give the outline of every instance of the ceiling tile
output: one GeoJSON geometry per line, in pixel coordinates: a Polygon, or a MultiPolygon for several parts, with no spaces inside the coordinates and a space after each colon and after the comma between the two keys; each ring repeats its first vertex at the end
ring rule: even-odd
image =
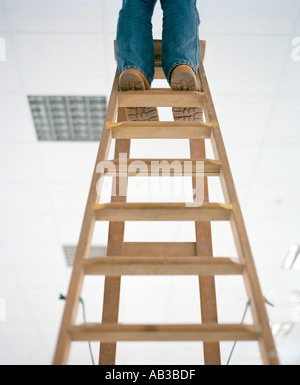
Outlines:
{"type": "Polygon", "coordinates": [[[254,0],[250,1],[230,0],[204,0],[203,12],[200,16],[202,20],[201,30],[205,33],[220,33],[243,34],[288,34],[292,32],[294,22],[300,7],[298,0],[288,0],[284,1],[280,0],[266,1],[254,0]]]}
{"type": "Polygon", "coordinates": [[[153,29],[153,33],[154,39],[161,39],[162,37],[163,16],[163,13],[160,2],[158,1],[154,10],[152,21],[153,29]]]}
{"type": "Polygon", "coordinates": [[[26,99],[24,96],[15,94],[16,95],[4,95],[0,94],[0,103],[1,107],[0,118],[0,142],[36,142],[36,136],[33,125],[26,99]]]}
{"type": "Polygon", "coordinates": [[[106,33],[105,36],[103,49],[105,53],[104,55],[106,59],[106,61],[109,61],[110,65],[105,67],[106,92],[107,96],[111,95],[110,94],[115,75],[116,74],[117,64],[115,56],[115,53],[114,42],[116,38],[116,34],[114,33],[106,33]]]}
{"type": "Polygon", "coordinates": [[[37,240],[40,242],[48,242],[52,243],[57,241],[57,237],[55,225],[50,218],[37,218],[23,217],[19,218],[9,217],[0,217],[0,230],[2,237],[7,243],[20,242],[33,242],[37,240]]]}
{"type": "Polygon", "coordinates": [[[3,31],[7,30],[6,29],[5,21],[4,17],[3,6],[4,5],[0,4],[0,32],[3,31]]]}
{"type": "Polygon", "coordinates": [[[33,216],[37,217],[42,216],[50,216],[51,210],[50,212],[49,200],[45,187],[40,183],[34,183],[0,183],[0,192],[1,196],[0,203],[0,216],[7,216],[17,218],[21,216],[33,216]]]}
{"type": "MultiPolygon", "coordinates": [[[[264,292],[271,302],[276,302],[276,295],[290,290],[294,291],[298,290],[299,275],[299,271],[293,271],[283,270],[282,268],[289,246],[288,234],[281,237],[277,237],[273,242],[270,242],[267,232],[263,231],[263,234],[266,234],[266,241],[255,242],[256,237],[250,237],[254,240],[251,243],[252,248],[257,270],[261,278],[261,284],[264,292]]],[[[281,222],[286,223],[287,231],[295,233],[295,229],[292,228],[291,223],[284,220],[281,222]]],[[[261,219],[265,224],[269,224],[269,218],[261,219]]],[[[274,305],[279,305],[278,302],[274,305]]]]}
{"type": "Polygon", "coordinates": [[[223,192],[220,181],[218,177],[214,178],[208,178],[208,182],[209,196],[210,201],[214,202],[225,203],[225,201],[223,192]]]}
{"type": "Polygon", "coordinates": [[[112,188],[113,182],[113,177],[105,177],[104,180],[101,192],[101,195],[99,203],[109,203],[111,202],[111,198],[113,191],[113,186],[112,188]]]}
{"type": "Polygon", "coordinates": [[[292,188],[292,186],[299,185],[300,179],[297,177],[299,173],[300,161],[299,145],[295,144],[290,146],[286,145],[265,145],[262,149],[261,155],[257,164],[255,178],[255,183],[259,184],[270,183],[279,183],[288,185],[292,188]]]}
{"type": "Polygon", "coordinates": [[[39,154],[37,145],[28,143],[8,143],[4,144],[0,144],[0,182],[38,182],[43,180],[39,154]]]}
{"type": "Polygon", "coordinates": [[[45,173],[44,177],[49,182],[60,182],[69,183],[80,182],[87,183],[89,187],[92,176],[93,170],[95,164],[98,147],[98,143],[94,142],[86,143],[73,142],[65,143],[45,143],[38,143],[43,168],[45,173]]]}
{"type": "MultiPolygon", "coordinates": [[[[70,359],[69,361],[71,365],[82,365],[91,366],[92,362],[89,349],[89,345],[86,343],[73,343],[71,347],[70,355],[70,359]]],[[[91,343],[91,347],[93,354],[94,358],[95,356],[96,358],[99,353],[99,343],[91,343]]],[[[53,350],[53,356],[55,351],[56,350],[53,350]]]]}
{"type": "Polygon", "coordinates": [[[21,82],[18,71],[14,53],[13,48],[12,42],[8,34],[1,34],[1,38],[5,39],[6,51],[6,61],[0,61],[0,82],[1,86],[0,91],[1,94],[8,93],[17,93],[22,91],[21,82]]]}
{"type": "Polygon", "coordinates": [[[139,242],[171,242],[175,240],[178,242],[191,242],[195,241],[195,228],[193,222],[142,222],[138,223],[134,222],[127,222],[125,229],[125,240],[128,242],[138,241],[139,242]]]}
{"type": "Polygon", "coordinates": [[[130,155],[132,159],[143,159],[147,158],[154,159],[173,159],[190,158],[189,140],[132,140],[130,155]]]}
{"type": "MultiPolygon", "coordinates": [[[[165,291],[159,290],[144,290],[143,286],[139,287],[137,286],[135,290],[127,290],[126,285],[122,285],[123,287],[120,303],[120,318],[121,322],[126,323],[144,323],[148,321],[144,317],[146,313],[148,314],[151,307],[154,310],[152,314],[151,321],[149,320],[150,323],[162,323],[164,322],[163,318],[165,318],[167,314],[167,304],[170,298],[169,294],[169,290],[165,291]],[[135,307],[135,310],[132,309],[135,307]],[[128,310],[131,308],[131,311],[128,310]]],[[[179,306],[179,300],[178,303],[179,306]]]]}
{"type": "Polygon", "coordinates": [[[269,124],[269,128],[266,134],[265,138],[266,144],[291,145],[300,144],[300,115],[298,110],[300,103],[300,94],[299,97],[279,97],[275,100],[271,114],[269,124]]]}
{"type": "Polygon", "coordinates": [[[4,339],[5,337],[2,335],[0,335],[0,343],[2,348],[0,351],[0,361],[2,366],[9,365],[16,365],[21,364],[16,358],[11,351],[10,347],[4,339]]]}
{"type": "Polygon", "coordinates": [[[79,240],[80,232],[83,218],[79,218],[72,217],[74,218],[56,218],[56,229],[59,236],[59,241],[60,239],[61,246],[66,245],[77,245],[79,240]]]}
{"type": "Polygon", "coordinates": [[[223,365],[227,364],[230,357],[231,357],[230,361],[228,365],[235,366],[245,365],[246,362],[248,366],[261,366],[262,364],[261,354],[259,348],[259,344],[255,341],[247,342],[239,341],[235,346],[234,352],[232,356],[231,351],[233,347],[233,342],[221,342],[221,347],[222,351],[221,356],[223,365]]]}
{"type": "Polygon", "coordinates": [[[232,144],[259,144],[261,141],[267,126],[268,120],[273,99],[268,97],[234,97],[216,96],[214,99],[215,105],[222,131],[223,136],[225,143],[232,144]]]}
{"type": "Polygon", "coordinates": [[[45,0],[42,2],[38,0],[11,0],[5,1],[7,14],[11,30],[16,31],[41,32],[75,32],[73,31],[92,32],[103,30],[102,15],[102,8],[101,3],[97,0],[85,0],[84,2],[80,0],[65,0],[62,2],[58,0],[45,0]]]}
{"type": "Polygon", "coordinates": [[[300,93],[300,48],[298,49],[297,60],[292,55],[294,48],[290,44],[290,55],[287,59],[284,73],[283,73],[278,91],[279,94],[285,96],[293,96],[297,97],[299,103],[300,93]]]}
{"type": "Polygon", "coordinates": [[[196,342],[191,343],[189,342],[152,342],[144,343],[142,342],[134,343],[123,342],[118,345],[118,350],[119,356],[117,361],[117,365],[159,365],[163,362],[167,365],[199,365],[199,363],[203,362],[203,352],[202,343],[196,342]]]}
{"type": "Polygon", "coordinates": [[[41,269],[47,266],[52,267],[59,269],[64,270],[66,266],[65,261],[65,257],[63,251],[62,245],[56,240],[56,242],[42,242],[38,240],[31,242],[26,241],[24,242],[18,242],[15,240],[14,242],[10,242],[6,241],[5,246],[9,260],[13,263],[13,265],[18,267],[19,271],[22,271],[23,268],[28,268],[28,266],[31,266],[33,270],[33,275],[35,269],[41,269]]]}
{"type": "Polygon", "coordinates": [[[219,35],[207,36],[207,49],[206,53],[205,66],[209,82],[210,82],[212,94],[221,94],[226,96],[233,95],[270,96],[277,90],[286,54],[290,45],[290,38],[283,36],[260,36],[224,35],[219,35]]]}
{"type": "Polygon", "coordinates": [[[11,330],[10,333],[5,333],[7,340],[10,340],[9,346],[12,351],[16,354],[20,365],[27,365],[23,363],[25,362],[29,365],[33,365],[33,363],[40,365],[44,362],[45,364],[49,359],[49,352],[47,352],[47,348],[43,340],[39,338],[37,334],[34,329],[24,333],[24,330],[21,330],[14,325],[14,330],[11,330]]]}
{"type": "Polygon", "coordinates": [[[86,204],[88,196],[89,189],[89,185],[87,183],[81,184],[68,184],[57,183],[53,184],[49,184],[48,190],[51,197],[51,204],[53,211],[53,215],[56,217],[83,217],[86,204]]]}
{"type": "Polygon", "coordinates": [[[140,178],[133,177],[129,178],[128,189],[128,202],[193,202],[192,185],[192,178],[172,177],[167,178],[155,177],[146,177],[140,178]]]}
{"type": "Polygon", "coordinates": [[[300,353],[299,344],[298,342],[300,337],[299,328],[299,324],[300,323],[296,324],[291,335],[287,338],[277,338],[276,341],[280,357],[280,361],[282,365],[299,366],[300,364],[300,359],[299,361],[300,353]]]}
{"type": "Polygon", "coordinates": [[[235,144],[227,144],[226,146],[227,154],[233,175],[234,181],[236,185],[251,183],[251,178],[255,169],[255,161],[258,155],[259,145],[235,144]]]}
{"type": "MultiPolygon", "coordinates": [[[[76,217],[58,217],[56,220],[56,227],[59,238],[61,245],[69,245],[73,246],[73,245],[77,246],[79,239],[82,224],[83,220],[83,217],[80,216],[76,217]]],[[[92,244],[95,245],[106,245],[108,237],[108,222],[97,222],[95,228],[93,235],[92,244]]]]}
{"type": "Polygon", "coordinates": [[[118,18],[119,16],[119,11],[121,10],[122,4],[122,0],[103,0],[103,3],[102,10],[105,16],[104,19],[105,26],[105,30],[108,32],[113,32],[116,36],[118,18]]]}
{"type": "Polygon", "coordinates": [[[212,222],[211,227],[212,231],[213,251],[214,256],[234,258],[238,256],[237,253],[234,242],[231,229],[229,223],[223,222],[212,222]]]}
{"type": "Polygon", "coordinates": [[[299,37],[300,31],[300,22],[299,17],[298,17],[295,27],[294,33],[295,32],[299,37]]]}
{"type": "MultiPolygon", "coordinates": [[[[244,219],[245,219],[246,226],[249,236],[251,242],[263,243],[267,243],[271,244],[275,242],[274,240],[279,239],[281,243],[285,244],[287,249],[292,244],[299,243],[299,231],[300,219],[289,219],[288,222],[285,220],[274,220],[274,218],[270,218],[266,215],[265,217],[261,216],[259,220],[256,216],[251,215],[245,211],[244,219]]],[[[286,256],[284,254],[283,258],[286,256]]]]}
{"type": "Polygon", "coordinates": [[[288,223],[291,218],[296,219],[300,217],[300,202],[298,197],[300,196],[300,184],[292,186],[281,183],[279,179],[277,184],[270,184],[254,185],[251,191],[250,197],[247,203],[247,211],[254,217],[258,218],[262,217],[285,221],[288,223]]]}
{"type": "Polygon", "coordinates": [[[145,296],[138,301],[135,302],[135,306],[126,306],[124,313],[122,306],[120,309],[120,322],[126,324],[191,324],[195,324],[201,320],[199,301],[195,301],[193,306],[182,306],[181,302],[179,299],[177,306],[172,305],[166,300],[159,304],[157,300],[155,305],[143,306],[141,304],[149,301],[149,297],[155,299],[159,297],[164,297],[161,293],[156,296],[150,294],[150,296],[145,296]]]}
{"type": "Polygon", "coordinates": [[[20,324],[20,328],[22,327],[24,332],[25,327],[28,331],[28,326],[32,320],[32,315],[28,306],[23,292],[21,290],[18,292],[18,296],[10,296],[6,303],[6,317],[7,315],[6,321],[4,326],[9,332],[12,323],[15,324],[18,320],[20,324]]]}
{"type": "Polygon", "coordinates": [[[14,34],[13,38],[15,43],[16,50],[16,54],[25,92],[32,95],[82,95],[101,95],[106,91],[105,70],[105,62],[103,59],[103,34],[97,34],[89,35],[81,34],[14,34]]]}
{"type": "MultiPolygon", "coordinates": [[[[44,291],[50,289],[56,289],[65,282],[67,277],[64,269],[59,269],[59,270],[55,267],[46,266],[39,268],[34,268],[34,266],[28,266],[27,268],[23,268],[17,271],[19,282],[22,287],[31,289],[44,291]],[[34,273],[35,278],[33,281],[32,277],[34,273]]],[[[38,298],[43,299],[42,293],[37,294],[38,298]]],[[[58,298],[59,292],[56,293],[56,298],[58,298]]],[[[37,302],[35,298],[36,303],[37,302]]]]}
{"type": "Polygon", "coordinates": [[[0,267],[1,267],[0,271],[5,268],[5,269],[9,269],[9,265],[8,263],[6,249],[5,251],[4,247],[2,243],[2,240],[0,240],[0,267]]]}

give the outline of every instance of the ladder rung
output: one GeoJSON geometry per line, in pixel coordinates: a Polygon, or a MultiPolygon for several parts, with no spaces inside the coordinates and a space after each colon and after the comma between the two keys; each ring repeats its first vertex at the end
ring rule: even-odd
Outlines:
{"type": "Polygon", "coordinates": [[[210,139],[212,125],[208,123],[176,121],[177,122],[142,122],[136,121],[134,122],[126,122],[111,124],[112,134],[112,139],[210,139]]]}
{"type": "Polygon", "coordinates": [[[196,256],[197,250],[196,242],[124,242],[123,252],[123,256],[133,257],[138,256],[145,256],[158,257],[163,255],[167,257],[173,257],[196,256]]]}
{"type": "Polygon", "coordinates": [[[261,327],[257,325],[223,324],[181,325],[131,325],[109,324],[88,324],[86,325],[72,326],[69,331],[72,341],[97,341],[108,343],[123,341],[200,341],[207,342],[230,341],[254,341],[259,340],[261,333],[261,327]]]}
{"type": "Polygon", "coordinates": [[[178,176],[187,177],[199,175],[212,176],[218,176],[220,173],[221,165],[220,161],[205,159],[129,159],[120,165],[120,160],[118,159],[113,160],[114,168],[108,168],[104,170],[104,175],[109,176],[123,175],[130,176],[141,176],[145,177],[156,176],[178,176]]]}
{"type": "Polygon", "coordinates": [[[196,257],[154,257],[102,257],[88,259],[83,262],[85,273],[87,275],[101,275],[110,276],[133,275],[197,275],[201,276],[224,275],[239,275],[243,273],[245,265],[237,260],[226,258],[196,257]]]}
{"type": "Polygon", "coordinates": [[[158,63],[156,64],[155,62],[155,72],[154,79],[166,79],[165,76],[163,69],[158,63]]]}
{"type": "Polygon", "coordinates": [[[184,221],[197,221],[201,222],[218,221],[229,221],[232,213],[232,206],[227,204],[205,203],[198,207],[187,207],[185,203],[109,203],[107,204],[93,205],[96,220],[101,221],[184,221]]]}
{"type": "Polygon", "coordinates": [[[153,89],[145,91],[134,91],[118,92],[118,106],[121,107],[183,107],[187,106],[192,107],[202,107],[203,103],[204,93],[197,91],[182,91],[180,92],[168,89],[153,89]]]}

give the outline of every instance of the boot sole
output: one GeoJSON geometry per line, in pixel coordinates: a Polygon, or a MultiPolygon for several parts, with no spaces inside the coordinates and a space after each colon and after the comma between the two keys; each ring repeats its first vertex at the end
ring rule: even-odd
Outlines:
{"type": "MultiPolygon", "coordinates": [[[[194,91],[198,90],[198,85],[195,77],[191,73],[182,71],[183,72],[179,73],[171,79],[171,89],[179,91],[194,90],[194,91]]],[[[203,109],[200,107],[175,107],[171,110],[173,111],[173,116],[175,121],[203,121],[203,109]]]]}
{"type": "MultiPolygon", "coordinates": [[[[126,113],[128,121],[159,121],[158,111],[156,107],[140,107],[132,108],[126,107],[126,113]]],[[[127,73],[120,77],[120,91],[141,90],[145,90],[145,86],[144,82],[138,75],[131,73],[127,73]]]]}

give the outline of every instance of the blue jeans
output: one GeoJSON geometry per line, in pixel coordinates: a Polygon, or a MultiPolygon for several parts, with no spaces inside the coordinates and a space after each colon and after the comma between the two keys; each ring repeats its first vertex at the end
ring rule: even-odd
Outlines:
{"type": "MultiPolygon", "coordinates": [[[[123,0],[123,5],[119,15],[116,44],[116,52],[118,67],[120,74],[126,69],[135,68],[144,74],[151,86],[154,76],[155,55],[154,50],[152,28],[152,18],[155,5],[158,0],[123,0]]],[[[171,74],[175,67],[182,64],[189,65],[196,72],[200,63],[201,58],[199,38],[199,30],[200,20],[198,11],[196,5],[196,0],[160,0],[163,12],[162,58],[162,64],[165,76],[169,83],[171,74]]]]}

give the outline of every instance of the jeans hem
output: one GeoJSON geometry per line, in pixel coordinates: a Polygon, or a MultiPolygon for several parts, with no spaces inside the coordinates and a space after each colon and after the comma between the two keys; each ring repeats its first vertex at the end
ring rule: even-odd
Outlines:
{"type": "Polygon", "coordinates": [[[169,83],[170,85],[171,79],[170,80],[172,71],[178,66],[181,65],[187,65],[191,67],[195,73],[195,74],[197,73],[197,69],[190,61],[184,60],[179,60],[175,62],[169,67],[169,69],[167,73],[167,80],[169,83]]]}
{"type": "Polygon", "coordinates": [[[150,87],[152,82],[153,82],[153,78],[150,77],[146,75],[145,71],[140,67],[135,65],[128,65],[123,68],[122,72],[128,69],[135,69],[141,72],[145,77],[149,83],[150,87]]]}

